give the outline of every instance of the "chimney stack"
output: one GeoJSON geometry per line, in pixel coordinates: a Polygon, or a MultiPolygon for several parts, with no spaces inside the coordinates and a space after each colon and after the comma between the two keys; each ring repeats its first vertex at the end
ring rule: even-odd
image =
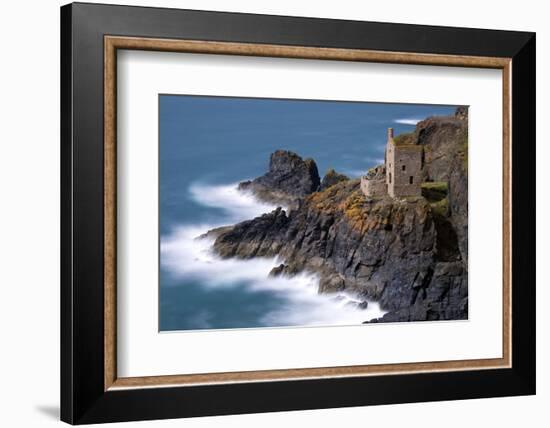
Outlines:
{"type": "Polygon", "coordinates": [[[393,128],[388,128],[387,132],[387,136],[388,142],[392,140],[393,140],[394,134],[393,128]]]}

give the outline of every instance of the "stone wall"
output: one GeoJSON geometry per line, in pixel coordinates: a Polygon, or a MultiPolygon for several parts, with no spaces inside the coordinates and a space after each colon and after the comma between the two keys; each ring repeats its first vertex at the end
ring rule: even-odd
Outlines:
{"type": "Polygon", "coordinates": [[[366,175],[360,178],[360,186],[363,193],[368,197],[382,197],[388,195],[392,197],[421,196],[421,184],[423,180],[422,172],[423,154],[423,146],[415,144],[403,143],[396,143],[393,137],[393,129],[388,127],[387,138],[387,143],[385,157],[385,164],[370,169],[366,175]]]}
{"type": "Polygon", "coordinates": [[[386,174],[385,167],[381,165],[374,168],[372,168],[368,171],[367,175],[361,177],[360,184],[362,192],[368,197],[382,197],[387,195],[386,174]]]}
{"type": "Polygon", "coordinates": [[[384,179],[370,179],[364,176],[361,179],[361,189],[365,196],[372,197],[380,197],[388,195],[388,187],[384,179]]]}
{"type": "Polygon", "coordinates": [[[416,145],[397,145],[389,143],[386,156],[387,160],[387,170],[386,181],[388,189],[388,194],[393,197],[406,196],[421,196],[422,168],[422,146],[416,145]]]}

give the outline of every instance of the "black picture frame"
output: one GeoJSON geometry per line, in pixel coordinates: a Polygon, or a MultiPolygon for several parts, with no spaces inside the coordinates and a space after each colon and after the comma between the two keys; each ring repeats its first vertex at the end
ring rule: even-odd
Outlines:
{"type": "Polygon", "coordinates": [[[61,420],[77,424],[356,406],[535,394],[535,38],[535,33],[275,16],[76,3],[61,7],[61,420]],[[104,256],[103,117],[104,35],[109,35],[357,49],[438,54],[502,57],[512,58],[512,287],[512,368],[442,372],[356,377],[119,390],[104,390],[104,256]]]}

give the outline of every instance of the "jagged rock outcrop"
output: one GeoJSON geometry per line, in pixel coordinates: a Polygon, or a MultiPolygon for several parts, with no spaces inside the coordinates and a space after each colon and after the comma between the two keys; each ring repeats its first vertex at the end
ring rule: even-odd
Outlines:
{"type": "Polygon", "coordinates": [[[414,144],[424,145],[424,165],[423,172],[425,181],[448,181],[452,170],[452,166],[456,156],[467,148],[467,143],[468,121],[463,119],[463,115],[468,113],[461,108],[460,112],[452,116],[438,116],[428,118],[418,123],[413,134],[414,144]]]}
{"type": "Polygon", "coordinates": [[[321,182],[319,190],[322,191],[340,182],[345,181],[350,179],[346,176],[346,175],[338,173],[333,169],[329,169],[326,173],[321,182]]]}
{"type": "Polygon", "coordinates": [[[289,206],[294,206],[298,200],[309,194],[318,190],[320,185],[320,179],[316,163],[313,159],[303,159],[295,153],[290,151],[278,150],[271,155],[268,172],[262,176],[250,181],[243,182],[239,184],[239,189],[253,192],[255,196],[264,201],[289,206]]]}
{"type": "MultiPolygon", "coordinates": [[[[339,179],[333,184],[328,179],[319,187],[317,169],[313,160],[304,161],[292,152],[276,152],[271,156],[270,170],[266,175],[240,186],[261,196],[292,202],[292,210],[277,209],[261,216],[211,233],[216,237],[213,248],[220,256],[244,258],[278,256],[283,262],[271,271],[271,275],[293,275],[303,271],[318,272],[320,279],[319,292],[326,293],[346,290],[366,299],[378,301],[387,314],[374,322],[414,321],[446,319],[466,319],[468,314],[467,239],[467,121],[462,110],[453,117],[434,117],[421,122],[410,136],[412,144],[425,144],[426,179],[436,182],[426,189],[425,196],[398,198],[383,197],[373,198],[365,197],[360,188],[360,180],[339,179]]],[[[341,176],[334,171],[333,177],[341,176]]]]}
{"type": "Polygon", "coordinates": [[[467,120],[468,118],[468,107],[466,106],[461,106],[456,109],[455,114],[454,116],[459,119],[462,120],[467,120]]]}
{"type": "Polygon", "coordinates": [[[254,219],[242,222],[237,224],[233,227],[219,234],[215,241],[214,246],[215,251],[221,256],[225,258],[232,257],[237,257],[245,259],[256,257],[272,256],[278,254],[283,244],[282,240],[284,236],[281,232],[286,229],[289,220],[284,210],[280,206],[277,209],[269,213],[264,214],[254,219]]]}

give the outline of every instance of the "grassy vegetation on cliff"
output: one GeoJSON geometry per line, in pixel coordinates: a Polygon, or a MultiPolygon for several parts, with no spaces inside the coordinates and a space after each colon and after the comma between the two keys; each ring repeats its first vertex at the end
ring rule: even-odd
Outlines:
{"type": "Polygon", "coordinates": [[[416,198],[409,200],[398,200],[390,198],[372,199],[366,198],[360,189],[359,180],[355,179],[339,183],[322,191],[311,194],[307,197],[306,202],[313,209],[328,215],[333,215],[339,219],[342,215],[352,228],[362,232],[372,229],[381,228],[389,230],[394,226],[400,224],[414,211],[422,223],[429,210],[428,205],[423,198],[416,198]]]}
{"type": "Polygon", "coordinates": [[[448,210],[448,183],[443,181],[438,182],[424,182],[421,186],[422,194],[429,202],[431,207],[434,214],[443,216],[447,216],[448,210]]]}
{"type": "Polygon", "coordinates": [[[394,138],[394,142],[396,145],[413,144],[415,143],[415,137],[414,132],[410,132],[408,133],[404,133],[400,134],[395,137],[394,138]]]}
{"type": "Polygon", "coordinates": [[[421,188],[422,194],[430,203],[439,201],[447,196],[448,192],[448,183],[445,181],[441,181],[439,182],[425,182],[421,184],[421,188]]]}
{"type": "Polygon", "coordinates": [[[340,209],[341,204],[349,197],[356,193],[361,195],[359,183],[359,179],[355,179],[353,180],[343,181],[332,186],[322,191],[311,194],[306,199],[310,206],[317,210],[330,214],[333,214],[340,209]]]}
{"type": "Polygon", "coordinates": [[[369,203],[361,191],[358,178],[338,183],[330,187],[323,191],[317,192],[309,196],[307,201],[312,208],[325,214],[334,215],[338,217],[343,215],[352,227],[362,231],[366,226],[366,221],[373,215],[372,204],[369,203]]]}
{"type": "Polygon", "coordinates": [[[445,216],[444,217],[448,216],[449,205],[448,204],[448,198],[444,198],[439,201],[431,203],[430,204],[431,208],[435,215],[445,216]]]}

